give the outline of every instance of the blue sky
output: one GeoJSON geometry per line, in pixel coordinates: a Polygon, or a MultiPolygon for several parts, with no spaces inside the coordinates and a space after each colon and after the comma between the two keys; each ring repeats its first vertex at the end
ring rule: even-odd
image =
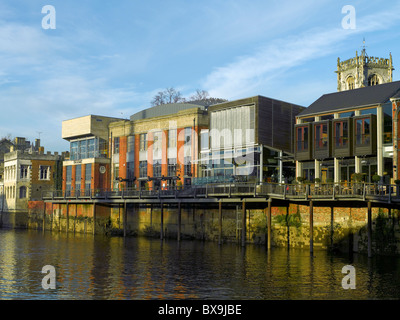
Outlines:
{"type": "Polygon", "coordinates": [[[211,96],[230,100],[261,95],[307,106],[323,94],[336,91],[336,66],[338,57],[345,60],[354,56],[356,51],[360,52],[365,37],[368,55],[388,58],[391,51],[394,62],[394,80],[400,80],[396,69],[400,63],[400,1],[375,1],[307,0],[303,1],[213,0],[194,1],[188,0],[141,1],[137,0],[96,1],[56,0],[3,0],[0,4],[0,137],[8,135],[25,137],[32,141],[40,136],[46,151],[64,151],[69,149],[69,144],[61,138],[61,122],[65,120],[90,114],[127,118],[139,110],[149,107],[153,95],[167,87],[174,87],[187,97],[197,89],[207,90],[211,96]],[[53,5],[56,11],[56,30],[42,29],[42,20],[45,15],[41,12],[44,5],[53,5]],[[342,7],[351,4],[356,10],[356,29],[344,29],[342,7]]]}

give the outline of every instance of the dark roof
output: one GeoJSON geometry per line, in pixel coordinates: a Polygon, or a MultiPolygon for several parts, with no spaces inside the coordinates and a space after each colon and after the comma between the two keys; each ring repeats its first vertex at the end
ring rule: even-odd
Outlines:
{"type": "Polygon", "coordinates": [[[297,116],[311,115],[343,110],[359,107],[382,104],[388,102],[390,98],[400,97],[400,81],[397,81],[389,83],[373,86],[350,90],[332,93],[323,95],[297,116]]]}
{"type": "Polygon", "coordinates": [[[137,120],[141,120],[151,118],[153,117],[164,116],[176,113],[183,110],[195,108],[198,108],[205,111],[206,107],[196,103],[173,103],[171,104],[165,104],[152,107],[141,111],[136,113],[130,117],[131,122],[132,121],[137,120]]]}

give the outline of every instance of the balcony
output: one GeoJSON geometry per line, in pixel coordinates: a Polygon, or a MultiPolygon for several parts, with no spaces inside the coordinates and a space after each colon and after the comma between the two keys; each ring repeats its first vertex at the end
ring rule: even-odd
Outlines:
{"type": "Polygon", "coordinates": [[[338,158],[349,157],[353,156],[353,123],[350,118],[345,119],[341,119],[333,120],[332,123],[332,133],[333,137],[332,146],[332,156],[338,158]]]}
{"type": "Polygon", "coordinates": [[[331,157],[331,121],[322,121],[313,123],[313,135],[314,139],[313,150],[313,159],[325,159],[331,157]]]}
{"type": "Polygon", "coordinates": [[[353,139],[354,155],[356,156],[375,155],[377,151],[377,131],[376,116],[371,114],[366,116],[359,116],[354,118],[354,128],[353,139]]]}
{"type": "Polygon", "coordinates": [[[307,123],[309,124],[303,124],[295,125],[295,160],[300,161],[305,161],[310,160],[312,159],[311,150],[312,145],[311,132],[311,123],[307,123]]]}

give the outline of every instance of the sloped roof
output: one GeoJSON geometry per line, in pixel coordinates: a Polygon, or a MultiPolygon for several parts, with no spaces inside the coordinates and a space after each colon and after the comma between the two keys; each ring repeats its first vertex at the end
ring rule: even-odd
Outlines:
{"type": "Polygon", "coordinates": [[[311,115],[344,110],[354,108],[380,104],[388,102],[390,98],[400,97],[400,81],[396,81],[389,83],[356,89],[332,93],[323,95],[297,116],[301,117],[307,115],[311,115]]]}

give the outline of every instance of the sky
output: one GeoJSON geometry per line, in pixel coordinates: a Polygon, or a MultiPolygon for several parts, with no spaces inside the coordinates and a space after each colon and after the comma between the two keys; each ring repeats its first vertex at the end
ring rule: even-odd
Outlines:
{"type": "Polygon", "coordinates": [[[387,58],[392,54],[394,66],[394,82],[400,79],[396,68],[400,63],[400,1],[284,0],[204,0],[200,1],[182,0],[121,0],[109,1],[87,0],[83,1],[69,0],[1,0],[0,5],[0,136],[25,137],[32,142],[39,138],[46,151],[59,152],[69,150],[69,143],[61,138],[62,121],[91,114],[123,118],[129,118],[132,114],[149,107],[153,96],[168,87],[174,87],[186,98],[198,89],[208,91],[211,97],[233,100],[260,95],[301,105],[307,107],[322,95],[337,91],[337,59],[346,60],[361,52],[364,38],[368,56],[387,58]],[[354,15],[343,9],[347,4],[354,8],[354,15]],[[49,5],[54,8],[54,15],[42,8],[49,5]],[[54,22],[51,28],[45,27],[54,22]]]}

